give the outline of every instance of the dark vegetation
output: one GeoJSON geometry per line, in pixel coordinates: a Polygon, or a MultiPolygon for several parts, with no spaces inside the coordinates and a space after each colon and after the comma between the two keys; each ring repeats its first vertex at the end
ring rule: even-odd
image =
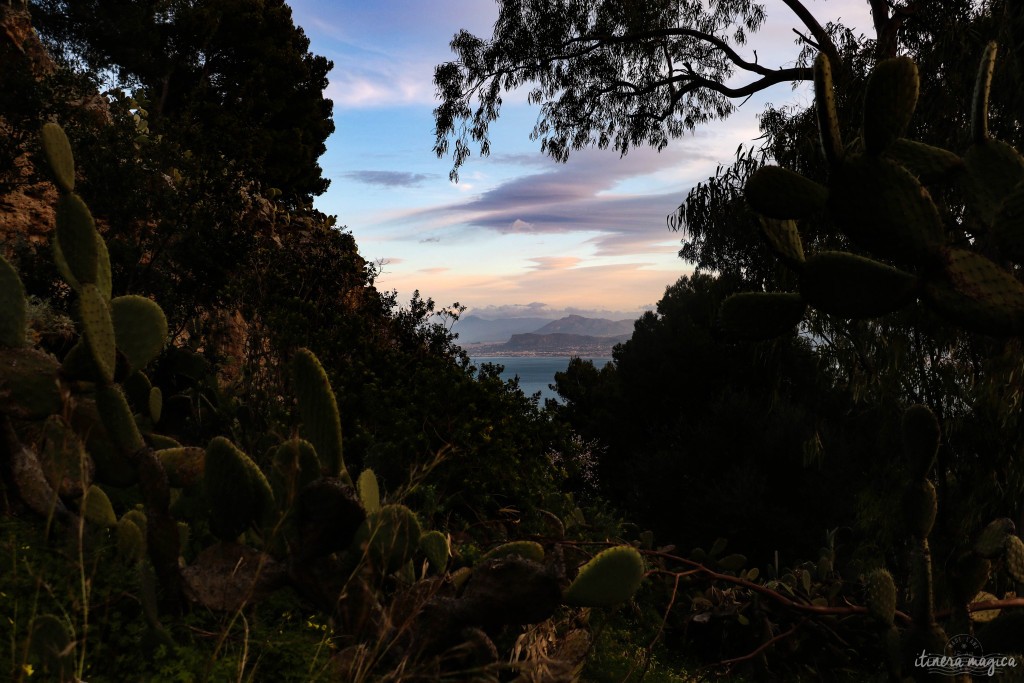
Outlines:
{"type": "Polygon", "coordinates": [[[503,90],[540,80],[538,136],[555,159],[585,145],[663,144],[694,126],[730,113],[731,100],[774,81],[817,78],[818,111],[769,108],[762,117],[763,140],[695,189],[669,222],[685,234],[682,254],[698,271],[676,282],[604,369],[576,360],[555,381],[565,405],[539,406],[490,367],[474,368],[444,323],[460,310],[379,291],[351,235],[309,204],[326,186],[316,161],[333,126],[322,92],[329,64],[313,54],[283,1],[65,2],[0,3],[6,38],[0,41],[0,187],[6,197],[65,208],[47,239],[6,232],[0,272],[0,479],[2,491],[0,670],[16,680],[574,680],[685,680],[698,675],[793,680],[900,680],[928,676],[912,662],[920,651],[941,652],[952,634],[974,633],[988,652],[1024,653],[1018,594],[1024,579],[1024,546],[1014,528],[1024,505],[1021,339],[1024,328],[1020,207],[1024,166],[1020,147],[1021,9],[1016,2],[873,5],[875,41],[812,20],[798,2],[788,2],[808,31],[797,67],[766,73],[728,48],[756,29],[764,9],[750,2],[715,3],[713,12],[673,2],[504,3],[493,42],[460,33],[453,44],[462,62],[439,67],[438,152],[454,133],[456,169],[474,140],[483,146],[503,90]],[[722,85],[737,68],[754,79],[737,90],[722,85]],[[626,86],[616,71],[635,64],[626,86]]]}

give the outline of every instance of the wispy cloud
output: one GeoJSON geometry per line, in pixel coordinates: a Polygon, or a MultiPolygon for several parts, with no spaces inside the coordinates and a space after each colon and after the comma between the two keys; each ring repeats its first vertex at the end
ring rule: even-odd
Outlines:
{"type": "MultiPolygon", "coordinates": [[[[546,309],[559,310],[592,311],[600,305],[610,311],[638,311],[652,306],[664,293],[666,286],[690,271],[681,262],[676,270],[659,269],[646,263],[633,263],[563,268],[535,268],[513,275],[505,275],[460,269],[434,272],[426,280],[422,271],[389,273],[378,282],[379,286],[406,291],[418,290],[440,302],[459,301],[482,315],[495,315],[496,307],[515,312],[520,316],[538,315],[546,318],[546,309]],[[594,308],[581,307],[579,302],[586,302],[594,308]]],[[[604,315],[597,317],[620,317],[604,315]]]]}
{"type": "Polygon", "coordinates": [[[415,187],[432,178],[432,174],[388,171],[360,170],[343,173],[342,177],[362,183],[386,187],[415,187]]]}
{"type": "Polygon", "coordinates": [[[563,270],[571,268],[581,263],[583,259],[576,257],[567,256],[563,257],[535,257],[528,260],[534,263],[533,270],[563,270]]]}
{"type": "Polygon", "coordinates": [[[689,187],[706,176],[705,169],[712,159],[722,158],[714,148],[714,140],[682,141],[679,150],[663,154],[647,149],[639,149],[620,159],[606,151],[586,150],[579,152],[565,164],[547,163],[545,170],[505,181],[463,201],[408,212],[397,220],[403,223],[430,222],[438,229],[455,231],[458,226],[486,229],[502,235],[536,235],[576,233],[595,235],[589,241],[598,256],[632,256],[676,250],[679,237],[667,229],[666,217],[678,207],[689,187]],[[651,187],[660,188],[661,192],[646,190],[651,187]]]}

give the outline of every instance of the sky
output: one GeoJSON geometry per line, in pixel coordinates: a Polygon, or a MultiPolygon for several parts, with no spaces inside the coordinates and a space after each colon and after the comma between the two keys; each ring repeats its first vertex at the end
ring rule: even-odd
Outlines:
{"type": "MultiPolygon", "coordinates": [[[[499,120],[491,125],[491,155],[470,157],[461,170],[459,183],[450,182],[451,157],[438,159],[433,152],[434,66],[454,59],[448,43],[461,28],[488,39],[499,9],[491,0],[289,0],[295,21],[311,40],[310,50],[335,62],[326,96],[333,100],[336,129],[320,162],[331,185],[315,205],[353,232],[363,257],[381,264],[378,288],[397,291],[404,302],[417,290],[443,307],[458,302],[470,313],[492,318],[525,315],[555,318],[574,313],[596,317],[632,318],[655,305],[669,285],[693,270],[677,256],[682,235],[669,231],[666,222],[692,186],[713,174],[717,165],[733,160],[738,146],[758,137],[757,118],[767,103],[811,103],[811,90],[780,84],[749,99],[735,115],[671,142],[663,152],[637,147],[624,157],[612,150],[587,149],[573,153],[564,165],[540,154],[539,143],[528,139],[539,111],[526,103],[525,92],[506,95],[499,120]]],[[[781,0],[764,0],[768,22],[740,53],[776,67],[791,66],[799,51],[792,28],[803,28],[781,0]]],[[[868,0],[804,0],[820,22],[841,19],[848,26],[868,26],[868,0]]]]}

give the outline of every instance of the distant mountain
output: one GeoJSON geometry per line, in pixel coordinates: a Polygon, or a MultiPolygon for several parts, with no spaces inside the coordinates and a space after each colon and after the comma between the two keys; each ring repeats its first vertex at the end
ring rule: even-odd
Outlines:
{"type": "Polygon", "coordinates": [[[613,348],[617,343],[625,342],[630,338],[630,334],[605,337],[562,333],[543,334],[531,333],[514,334],[507,343],[474,346],[471,352],[474,356],[503,355],[517,356],[522,355],[553,356],[611,356],[613,348]]]}
{"type": "Polygon", "coordinates": [[[589,318],[577,315],[571,315],[551,322],[532,332],[542,335],[557,334],[564,334],[581,335],[593,337],[616,337],[624,335],[628,338],[632,334],[634,326],[634,320],[630,319],[624,320],[616,320],[589,318]]]}
{"type": "Polygon", "coordinates": [[[458,334],[458,342],[462,345],[486,342],[503,342],[509,339],[512,335],[516,334],[536,331],[547,323],[551,322],[549,318],[532,317],[499,319],[491,320],[472,315],[467,315],[456,322],[452,330],[458,334]]]}

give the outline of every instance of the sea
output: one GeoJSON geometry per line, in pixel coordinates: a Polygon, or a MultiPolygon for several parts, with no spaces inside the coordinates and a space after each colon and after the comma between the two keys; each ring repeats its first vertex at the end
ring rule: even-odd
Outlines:
{"type": "MultiPolygon", "coordinates": [[[[520,387],[527,396],[541,392],[541,406],[548,397],[561,401],[560,397],[547,386],[554,383],[555,373],[567,369],[571,356],[554,356],[550,357],[532,356],[503,357],[497,356],[475,356],[471,359],[476,366],[485,363],[499,364],[504,367],[501,377],[506,380],[518,376],[520,387]]],[[[610,357],[583,358],[587,360],[592,360],[599,369],[612,360],[610,357]]]]}

